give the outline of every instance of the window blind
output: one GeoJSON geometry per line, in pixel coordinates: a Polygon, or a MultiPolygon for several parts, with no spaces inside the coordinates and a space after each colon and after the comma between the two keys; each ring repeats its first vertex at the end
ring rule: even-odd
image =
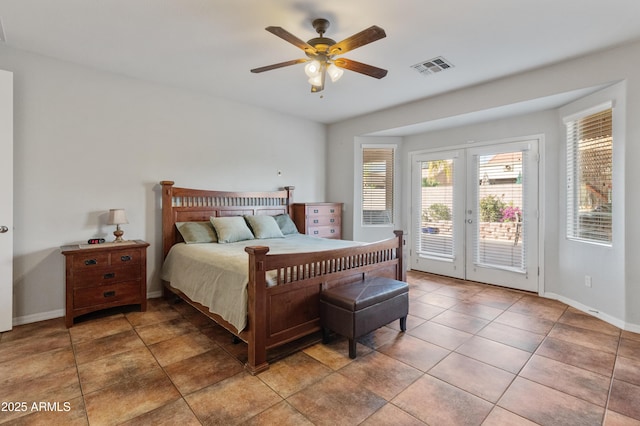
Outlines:
{"type": "Polygon", "coordinates": [[[362,152],[362,221],[363,225],[385,225],[393,223],[394,213],[394,164],[395,148],[381,148],[363,147],[362,152]]]}
{"type": "Polygon", "coordinates": [[[474,263],[486,267],[492,267],[520,272],[526,272],[527,237],[526,233],[527,215],[527,201],[524,196],[528,182],[525,165],[528,164],[528,150],[476,156],[475,158],[477,184],[476,191],[475,223],[477,224],[473,241],[474,247],[474,263]]]}
{"type": "Polygon", "coordinates": [[[613,164],[612,109],[609,105],[606,109],[589,113],[565,121],[567,132],[567,237],[591,242],[606,243],[612,243],[612,178],[613,164]]]}
{"type": "Polygon", "coordinates": [[[418,254],[429,257],[454,259],[454,230],[456,207],[454,203],[454,163],[453,159],[442,159],[444,160],[419,161],[421,180],[420,207],[420,217],[417,223],[418,227],[415,234],[421,236],[417,240],[417,250],[418,254]]]}

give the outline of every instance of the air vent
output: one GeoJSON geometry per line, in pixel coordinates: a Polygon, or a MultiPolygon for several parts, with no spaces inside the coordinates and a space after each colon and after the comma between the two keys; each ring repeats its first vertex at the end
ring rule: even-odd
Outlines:
{"type": "Polygon", "coordinates": [[[421,74],[426,75],[438,73],[444,71],[453,67],[451,63],[442,57],[441,56],[410,66],[417,70],[421,74]]]}

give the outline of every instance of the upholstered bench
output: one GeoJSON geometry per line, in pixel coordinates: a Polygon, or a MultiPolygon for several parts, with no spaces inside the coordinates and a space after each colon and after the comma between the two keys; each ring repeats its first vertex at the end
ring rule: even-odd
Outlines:
{"type": "Polygon", "coordinates": [[[349,358],[356,358],[356,339],[397,319],[400,319],[400,327],[402,331],[406,331],[406,318],[408,314],[408,283],[382,277],[370,277],[358,282],[325,290],[320,293],[320,315],[323,332],[323,342],[328,343],[330,330],[349,339],[349,358]]]}

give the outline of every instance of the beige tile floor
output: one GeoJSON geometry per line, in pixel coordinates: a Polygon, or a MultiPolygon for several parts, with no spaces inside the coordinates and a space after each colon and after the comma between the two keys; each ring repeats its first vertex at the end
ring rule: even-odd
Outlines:
{"type": "Polygon", "coordinates": [[[556,301],[544,299],[525,293],[410,271],[410,312],[407,333],[400,333],[397,321],[360,339],[357,359],[349,359],[347,340],[338,337],[328,345],[318,343],[273,363],[270,369],[254,377],[244,371],[241,360],[246,359],[246,345],[234,345],[229,334],[186,304],[171,304],[161,299],[150,300],[148,312],[121,311],[65,328],[62,318],[21,326],[0,335],[0,423],[61,425],[150,424],[356,425],[533,425],[640,425],[640,335],[624,331],[556,301]]]}

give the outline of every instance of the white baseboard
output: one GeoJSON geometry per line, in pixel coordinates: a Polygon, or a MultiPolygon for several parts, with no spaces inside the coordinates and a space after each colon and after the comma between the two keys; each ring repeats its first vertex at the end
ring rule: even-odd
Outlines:
{"type": "Polygon", "coordinates": [[[623,320],[602,312],[594,308],[582,304],[566,297],[553,293],[545,292],[543,296],[551,299],[558,300],[568,305],[602,320],[623,330],[640,333],[640,325],[627,323],[623,320]]]}
{"type": "MultiPolygon", "coordinates": [[[[17,326],[56,318],[65,317],[65,309],[60,309],[46,312],[22,316],[18,317],[14,317],[12,321],[13,326],[17,326]]],[[[163,296],[162,290],[147,293],[147,299],[159,298],[163,296]]]]}
{"type": "Polygon", "coordinates": [[[64,309],[55,310],[41,313],[40,313],[16,317],[13,318],[13,326],[17,326],[56,318],[64,317],[65,313],[64,309]]]}

